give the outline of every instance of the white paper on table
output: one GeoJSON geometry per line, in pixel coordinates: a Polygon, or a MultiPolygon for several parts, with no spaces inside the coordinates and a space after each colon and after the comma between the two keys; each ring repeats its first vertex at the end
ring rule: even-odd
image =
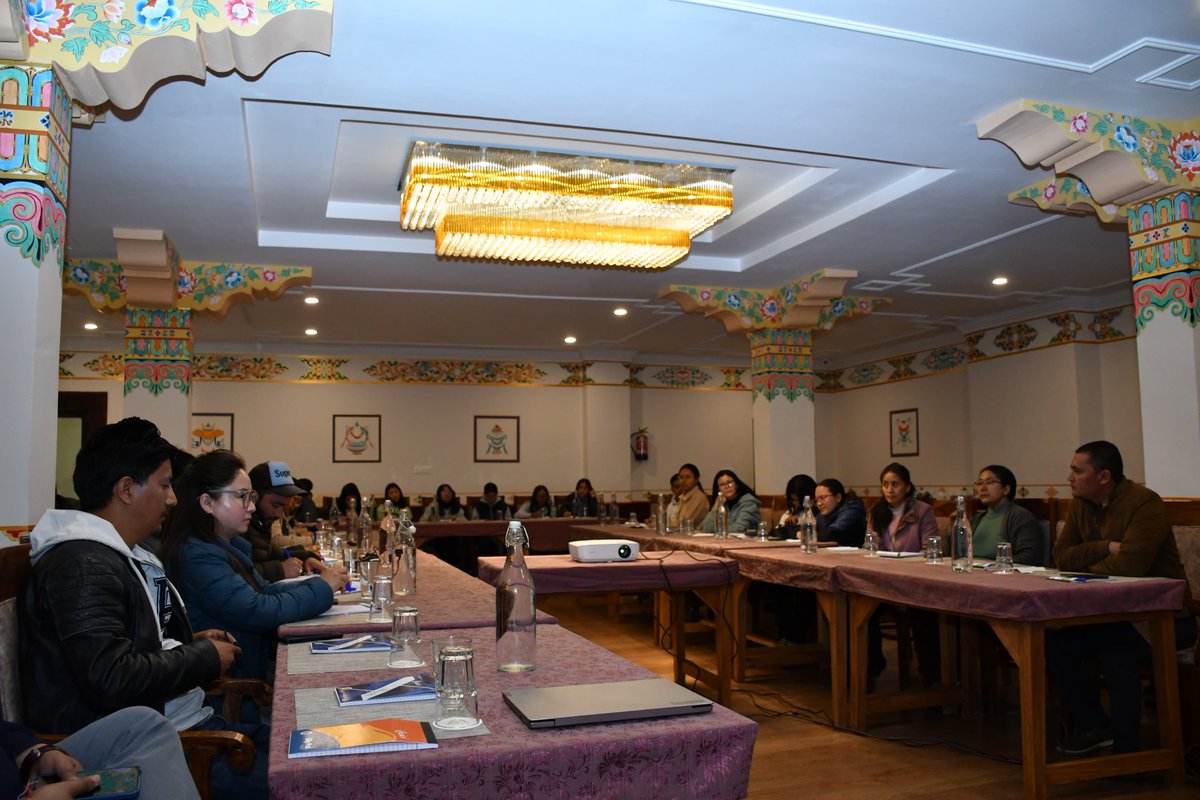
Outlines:
{"type": "Polygon", "coordinates": [[[832,546],[830,547],[824,547],[820,548],[820,552],[859,552],[862,548],[851,546],[832,546]]]}
{"type": "Polygon", "coordinates": [[[358,613],[367,613],[369,609],[367,606],[361,603],[350,603],[348,604],[341,604],[332,606],[326,611],[319,615],[321,617],[327,617],[344,615],[358,613]]]}

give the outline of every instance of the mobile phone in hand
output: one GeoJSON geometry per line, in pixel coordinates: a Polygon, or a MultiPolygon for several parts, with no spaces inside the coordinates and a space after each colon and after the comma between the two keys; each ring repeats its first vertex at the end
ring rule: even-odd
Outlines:
{"type": "Polygon", "coordinates": [[[138,798],[140,791],[140,767],[121,768],[79,772],[78,776],[84,777],[97,774],[100,778],[100,786],[92,792],[81,796],[101,800],[124,800],[128,798],[138,798]]]}

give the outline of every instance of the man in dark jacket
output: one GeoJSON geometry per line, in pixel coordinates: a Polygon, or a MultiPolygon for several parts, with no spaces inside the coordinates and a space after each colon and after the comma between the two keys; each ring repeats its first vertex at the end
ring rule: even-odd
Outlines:
{"type": "MultiPolygon", "coordinates": [[[[1176,616],[1176,647],[1190,647],[1196,640],[1196,620],[1185,612],[1187,584],[1164,502],[1155,492],[1124,477],[1122,456],[1116,446],[1105,440],[1081,445],[1072,459],[1068,480],[1074,497],[1064,526],[1053,547],[1054,561],[1059,569],[1101,575],[1174,578],[1184,581],[1185,603],[1176,616]]],[[[1045,654],[1048,672],[1056,684],[1069,717],[1069,729],[1060,748],[1069,755],[1081,755],[1111,744],[1114,752],[1130,752],[1140,749],[1142,697],[1139,669],[1151,662],[1151,647],[1130,622],[1070,626],[1046,634],[1045,654]],[[1098,689],[1088,676],[1087,665],[1092,658],[1099,662],[1109,697],[1108,713],[1101,707],[1098,689]]]]}
{"type": "Polygon", "coordinates": [[[254,567],[268,582],[297,577],[306,572],[320,573],[325,565],[316,554],[303,548],[284,548],[272,542],[271,524],[283,517],[292,498],[308,493],[293,482],[289,466],[281,461],[269,461],[254,466],[249,473],[252,486],[259,496],[249,527],[244,536],[251,544],[254,567]]]}
{"type": "MultiPolygon", "coordinates": [[[[193,633],[176,590],[167,579],[159,559],[139,544],[160,531],[167,512],[175,505],[170,458],[173,449],[152,423],[134,417],[103,427],[86,442],[77,456],[73,481],[82,511],[47,510],[31,534],[32,573],[18,601],[21,670],[27,722],[38,730],[71,734],[113,712],[134,706],[148,706],[165,715],[177,730],[228,728],[204,703],[204,687],[229,670],[240,651],[227,631],[209,630],[193,633]]],[[[266,797],[266,752],[262,752],[248,776],[233,775],[224,759],[213,763],[213,789],[222,797],[266,797]]],[[[247,732],[265,743],[258,730],[247,732]]]]}

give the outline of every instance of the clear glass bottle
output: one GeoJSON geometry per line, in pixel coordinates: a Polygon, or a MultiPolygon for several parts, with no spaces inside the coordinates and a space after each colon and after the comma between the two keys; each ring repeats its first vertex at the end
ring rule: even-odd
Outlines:
{"type": "Polygon", "coordinates": [[[531,574],[525,562],[524,550],[528,542],[528,533],[518,519],[509,522],[505,537],[507,553],[506,560],[496,582],[496,645],[498,670],[505,672],[533,671],[536,666],[536,622],[535,591],[531,574]]]}
{"type": "Polygon", "coordinates": [[[415,528],[410,519],[408,509],[403,509],[387,544],[387,548],[392,558],[393,594],[399,596],[407,596],[417,593],[417,578],[415,528]]]}
{"type": "Polygon", "coordinates": [[[379,553],[382,561],[389,564],[392,560],[392,544],[398,525],[394,515],[394,508],[392,502],[385,498],[383,506],[383,517],[379,525],[379,553]]]}
{"type": "Polygon", "coordinates": [[[598,495],[598,511],[598,524],[602,525],[606,525],[610,524],[609,510],[605,494],[600,492],[598,495]]]}
{"type": "Polygon", "coordinates": [[[617,492],[612,492],[608,515],[610,519],[611,524],[620,524],[621,520],[619,506],[617,500],[617,492]]]}
{"type": "Polygon", "coordinates": [[[725,497],[722,495],[718,495],[716,512],[715,517],[715,538],[726,538],[728,534],[728,514],[725,497]]]}
{"type": "Polygon", "coordinates": [[[817,552],[817,529],[815,516],[812,509],[812,500],[811,496],[804,496],[803,511],[800,518],[799,531],[802,552],[812,554],[817,552]]]}
{"type": "Polygon", "coordinates": [[[336,498],[334,498],[331,503],[330,510],[328,514],[328,521],[334,532],[338,532],[341,520],[341,516],[336,498]]]}
{"type": "Polygon", "coordinates": [[[973,565],[973,532],[966,512],[965,497],[960,495],[956,497],[956,512],[951,528],[951,548],[952,568],[954,572],[969,573],[973,565]]]}
{"type": "Polygon", "coordinates": [[[655,513],[655,528],[657,533],[663,535],[667,534],[667,514],[664,493],[657,493],[657,503],[655,513]]]}

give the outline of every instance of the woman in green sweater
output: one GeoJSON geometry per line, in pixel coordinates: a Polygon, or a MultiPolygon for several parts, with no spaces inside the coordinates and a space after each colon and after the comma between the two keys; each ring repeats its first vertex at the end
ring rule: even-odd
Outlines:
{"type": "Polygon", "coordinates": [[[1017,489],[1016,478],[1012,471],[1002,465],[989,465],[982,469],[975,484],[977,498],[982,507],[970,521],[974,537],[974,555],[978,558],[995,559],[997,542],[1011,543],[1014,563],[1035,566],[1046,566],[1048,557],[1047,535],[1041,525],[1027,509],[1013,502],[1017,489]]]}

